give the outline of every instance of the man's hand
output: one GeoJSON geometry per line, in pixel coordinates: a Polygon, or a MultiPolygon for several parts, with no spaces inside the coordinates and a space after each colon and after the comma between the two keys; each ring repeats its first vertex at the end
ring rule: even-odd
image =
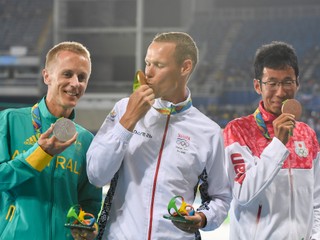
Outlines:
{"type": "Polygon", "coordinates": [[[122,126],[132,132],[137,122],[149,111],[155,100],[155,95],[152,89],[147,85],[141,85],[138,89],[131,94],[125,113],[120,120],[120,122],[122,126]]]}
{"type": "Polygon", "coordinates": [[[273,125],[275,137],[277,137],[285,146],[286,144],[291,136],[292,136],[293,130],[295,126],[295,116],[291,114],[287,113],[283,113],[273,121],[273,125]]]}
{"type": "Polygon", "coordinates": [[[74,228],[72,228],[71,231],[71,233],[74,239],[77,240],[94,240],[98,234],[98,231],[96,227],[96,230],[92,231],[84,229],[74,228]]]}
{"type": "Polygon", "coordinates": [[[205,227],[206,223],[206,216],[201,212],[195,212],[195,215],[193,216],[184,216],[186,220],[189,220],[193,222],[189,223],[184,223],[176,221],[172,221],[173,224],[178,228],[183,231],[190,233],[194,233],[198,231],[201,228],[205,227]]]}
{"type": "Polygon", "coordinates": [[[78,134],[77,133],[69,140],[65,142],[62,142],[60,141],[53,135],[50,137],[53,131],[53,128],[54,124],[52,124],[50,128],[47,131],[40,135],[39,140],[38,138],[38,143],[40,146],[44,151],[52,156],[53,156],[60,153],[66,149],[68,147],[75,142],[78,134]]]}

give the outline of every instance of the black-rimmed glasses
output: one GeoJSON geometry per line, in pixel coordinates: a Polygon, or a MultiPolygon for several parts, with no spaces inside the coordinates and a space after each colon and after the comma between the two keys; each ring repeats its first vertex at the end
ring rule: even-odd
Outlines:
{"type": "Polygon", "coordinates": [[[277,90],[279,88],[280,84],[284,90],[292,90],[292,89],[295,85],[296,84],[296,80],[292,80],[276,81],[269,81],[263,82],[262,80],[258,80],[261,81],[259,82],[265,85],[268,90],[273,91],[277,90]]]}

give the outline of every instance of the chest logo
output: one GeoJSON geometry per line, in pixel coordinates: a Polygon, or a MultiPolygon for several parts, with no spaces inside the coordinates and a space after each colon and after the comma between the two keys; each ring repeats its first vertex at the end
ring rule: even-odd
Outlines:
{"type": "Polygon", "coordinates": [[[307,157],[308,155],[308,149],[306,147],[305,142],[301,141],[296,141],[294,142],[295,148],[295,153],[300,157],[307,157]]]}
{"type": "Polygon", "coordinates": [[[30,137],[24,141],[24,145],[34,145],[37,141],[37,137],[34,135],[30,137]]]}
{"type": "Polygon", "coordinates": [[[178,151],[179,152],[183,153],[187,152],[190,144],[190,138],[191,140],[190,136],[189,136],[182,134],[179,133],[177,138],[176,141],[176,148],[178,151]]]}

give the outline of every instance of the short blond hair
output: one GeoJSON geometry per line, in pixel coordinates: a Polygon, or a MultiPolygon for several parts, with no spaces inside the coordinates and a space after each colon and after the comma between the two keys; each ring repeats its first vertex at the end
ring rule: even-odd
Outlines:
{"type": "Polygon", "coordinates": [[[77,54],[81,55],[88,59],[88,60],[90,64],[90,69],[91,67],[91,58],[89,50],[82,44],[78,42],[72,41],[65,41],[57,44],[49,50],[46,56],[45,68],[48,68],[50,64],[57,56],[59,52],[64,51],[68,51],[73,52],[77,54]]]}
{"type": "Polygon", "coordinates": [[[191,60],[193,64],[193,71],[196,66],[198,62],[198,48],[195,42],[190,35],[184,32],[166,32],[162,33],[159,33],[153,38],[153,42],[171,42],[176,44],[175,53],[174,53],[176,60],[178,64],[182,64],[186,59],[191,59],[191,60]]]}

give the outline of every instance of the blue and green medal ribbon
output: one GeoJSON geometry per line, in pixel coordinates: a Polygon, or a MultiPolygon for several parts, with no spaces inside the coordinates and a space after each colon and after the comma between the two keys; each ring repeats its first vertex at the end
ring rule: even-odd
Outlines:
{"type": "Polygon", "coordinates": [[[253,115],[258,126],[258,127],[265,138],[270,139],[271,139],[270,135],[268,131],[264,120],[263,119],[262,115],[259,109],[260,108],[257,108],[254,113],[253,115]]]}
{"type": "Polygon", "coordinates": [[[37,102],[31,109],[32,120],[32,124],[34,128],[36,137],[38,139],[40,137],[41,133],[41,128],[42,128],[40,116],[40,112],[39,107],[37,102]]]}

